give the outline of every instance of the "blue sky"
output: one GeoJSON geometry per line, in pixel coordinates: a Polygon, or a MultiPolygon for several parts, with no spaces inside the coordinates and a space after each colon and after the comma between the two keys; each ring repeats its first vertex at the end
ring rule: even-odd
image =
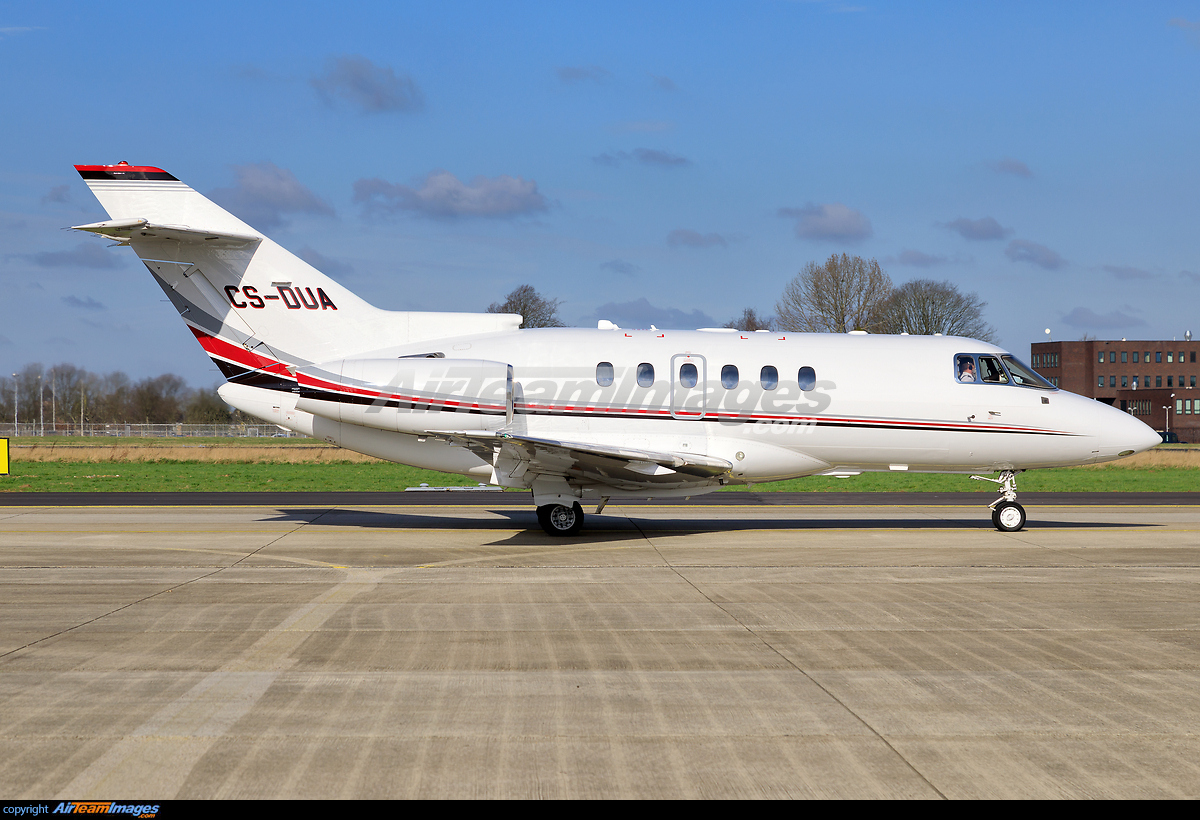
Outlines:
{"type": "Polygon", "coordinates": [[[173,371],[199,387],[220,378],[132,253],[60,229],[106,217],[71,165],[126,161],[164,167],[383,308],[480,311],[524,282],[561,301],[566,322],[689,327],[724,323],[749,306],[770,315],[785,285],[805,264],[842,252],[877,258],[897,284],[916,278],[947,280],[983,299],[1002,343],[1023,357],[1049,326],[1055,338],[1179,338],[1200,319],[1200,2],[1048,3],[750,2],[733,3],[509,3],[178,4],[156,7],[0,3],[1,144],[8,159],[0,173],[0,275],[6,308],[0,328],[0,369],[65,360],[97,372],[123,370],[135,378],[173,371]]]}

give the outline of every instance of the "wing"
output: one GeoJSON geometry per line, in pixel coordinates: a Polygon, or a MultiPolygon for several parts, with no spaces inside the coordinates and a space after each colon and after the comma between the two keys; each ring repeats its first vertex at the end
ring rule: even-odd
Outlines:
{"type": "Polygon", "coordinates": [[[239,247],[261,241],[261,236],[247,235],[202,230],[184,226],[150,224],[147,220],[135,218],[94,223],[72,227],[72,229],[88,232],[114,239],[119,244],[127,245],[135,239],[162,240],[226,247],[239,247]]]}
{"type": "Polygon", "coordinates": [[[471,432],[431,433],[466,447],[495,466],[498,480],[507,486],[527,486],[534,476],[559,476],[569,480],[594,482],[622,489],[638,489],[653,486],[669,486],[708,485],[731,470],[733,464],[723,459],[693,454],[668,453],[575,442],[536,438],[506,433],[471,432]]]}

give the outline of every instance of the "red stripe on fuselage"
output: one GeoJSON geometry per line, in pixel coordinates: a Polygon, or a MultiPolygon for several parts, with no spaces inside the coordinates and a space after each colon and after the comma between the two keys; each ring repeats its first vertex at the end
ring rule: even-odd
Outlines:
{"type": "Polygon", "coordinates": [[[191,325],[187,325],[203,348],[211,355],[215,355],[250,369],[268,372],[289,379],[294,378],[284,364],[208,334],[191,325]]]}

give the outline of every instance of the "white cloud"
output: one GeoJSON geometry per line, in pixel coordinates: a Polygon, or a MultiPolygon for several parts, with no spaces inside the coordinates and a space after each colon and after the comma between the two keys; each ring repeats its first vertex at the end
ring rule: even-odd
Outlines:
{"type": "Polygon", "coordinates": [[[964,238],[970,240],[993,240],[1002,239],[1012,233],[1011,229],[1004,228],[999,222],[992,217],[988,216],[978,219],[958,218],[942,226],[957,233],[964,238]]]}
{"type": "Polygon", "coordinates": [[[864,214],[841,203],[815,204],[811,203],[801,208],[781,208],[778,212],[779,217],[796,218],[795,232],[797,237],[813,240],[851,242],[859,242],[871,236],[873,231],[870,221],[864,214]]]}
{"type": "Polygon", "coordinates": [[[117,267],[120,263],[118,258],[107,251],[106,247],[94,240],[79,242],[74,249],[68,251],[46,252],[37,253],[32,256],[32,260],[35,265],[46,268],[67,267],[77,267],[97,269],[111,269],[117,267]]]}
{"type": "Polygon", "coordinates": [[[548,210],[549,203],[539,191],[535,181],[506,175],[491,177],[476,176],[468,186],[448,171],[436,170],[427,175],[419,186],[413,187],[390,183],[378,178],[360,179],[354,183],[354,200],[369,210],[388,212],[408,211],[424,216],[442,218],[481,217],[498,218],[514,218],[548,210]]]}
{"type": "Polygon", "coordinates": [[[423,95],[410,76],[397,74],[391,67],[377,65],[362,56],[343,56],[330,59],[324,74],[310,79],[310,84],[327,104],[334,105],[339,101],[347,103],[365,113],[376,113],[421,110],[424,106],[423,95]]]}
{"type": "Polygon", "coordinates": [[[1063,317],[1063,321],[1072,326],[1086,329],[1107,330],[1146,326],[1146,321],[1119,310],[1115,310],[1103,315],[1098,314],[1090,309],[1082,307],[1077,307],[1063,317]]]}
{"type": "Polygon", "coordinates": [[[1030,178],[1034,175],[1027,164],[1019,160],[1010,157],[1006,157],[997,161],[989,163],[989,167],[998,173],[1007,174],[1024,178],[1030,178]]]}
{"type": "Polygon", "coordinates": [[[592,65],[590,66],[572,66],[560,67],[555,70],[556,74],[561,81],[570,84],[577,84],[584,81],[605,82],[611,78],[611,73],[600,66],[592,65]]]}
{"type": "Polygon", "coordinates": [[[286,225],[285,215],[306,213],[323,216],[334,216],[333,208],[302,184],[289,169],[280,168],[270,161],[232,166],[236,179],[234,187],[213,190],[209,196],[239,218],[262,231],[286,225]]]}
{"type": "Polygon", "coordinates": [[[720,235],[715,233],[702,234],[696,231],[688,229],[675,229],[668,234],[667,243],[672,247],[684,247],[701,248],[718,246],[723,247],[728,244],[726,239],[720,235]]]}
{"type": "Polygon", "coordinates": [[[1025,240],[1012,240],[1005,250],[1005,254],[1013,261],[1029,263],[1047,270],[1055,270],[1065,267],[1068,263],[1058,253],[1043,245],[1025,240]]]}

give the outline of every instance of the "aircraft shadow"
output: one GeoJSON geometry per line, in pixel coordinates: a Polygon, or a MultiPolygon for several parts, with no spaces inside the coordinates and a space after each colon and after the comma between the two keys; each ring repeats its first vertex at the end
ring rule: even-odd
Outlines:
{"type": "MultiPolygon", "coordinates": [[[[511,531],[514,526],[526,528],[527,534],[516,536],[523,543],[586,543],[590,540],[612,540],[639,539],[647,535],[666,535],[807,529],[872,530],[936,530],[966,529],[994,530],[987,511],[947,518],[884,518],[814,517],[801,514],[787,517],[725,516],[697,520],[694,516],[675,518],[624,516],[586,515],[583,531],[572,539],[553,538],[542,531],[532,509],[493,509],[494,517],[485,518],[450,515],[425,515],[413,512],[369,511],[350,509],[280,508],[278,514],[265,520],[277,522],[308,522],[310,526],[372,528],[393,530],[450,529],[511,531]]],[[[1154,524],[1119,522],[1070,522],[1030,518],[1026,530],[1057,530],[1080,529],[1103,530],[1153,528],[1154,524]]]]}

